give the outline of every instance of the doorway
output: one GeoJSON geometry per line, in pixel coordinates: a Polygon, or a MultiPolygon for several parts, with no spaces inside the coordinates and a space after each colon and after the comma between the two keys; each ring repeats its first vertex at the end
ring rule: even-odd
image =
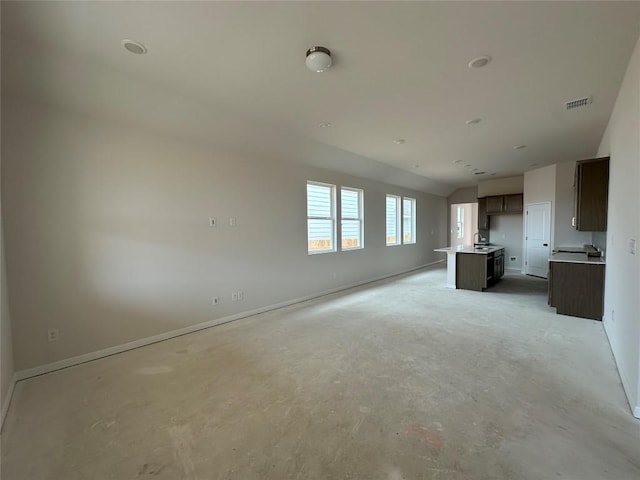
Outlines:
{"type": "Polygon", "coordinates": [[[550,236],[551,222],[551,202],[542,202],[527,205],[525,211],[525,259],[524,274],[545,278],[548,278],[548,264],[551,248],[550,236]]]}
{"type": "Polygon", "coordinates": [[[472,245],[474,241],[473,236],[477,230],[478,216],[478,202],[473,203],[468,203],[452,204],[450,208],[450,245],[453,247],[460,245],[472,245]]]}

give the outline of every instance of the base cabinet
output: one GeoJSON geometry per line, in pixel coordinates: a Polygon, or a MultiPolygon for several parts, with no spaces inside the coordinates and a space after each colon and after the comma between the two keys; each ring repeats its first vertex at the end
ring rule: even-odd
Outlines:
{"type": "Polygon", "coordinates": [[[602,320],[604,305],[604,288],[605,264],[598,263],[549,262],[549,305],[556,308],[558,314],[567,315],[598,320],[602,320]]]}
{"type": "Polygon", "coordinates": [[[456,288],[469,290],[482,291],[500,279],[504,274],[504,248],[488,254],[462,253],[458,253],[456,257],[456,288]]]}

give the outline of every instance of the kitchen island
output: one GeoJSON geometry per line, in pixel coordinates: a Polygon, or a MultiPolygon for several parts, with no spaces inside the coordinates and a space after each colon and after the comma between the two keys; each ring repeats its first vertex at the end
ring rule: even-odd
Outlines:
{"type": "Polygon", "coordinates": [[[447,253],[447,287],[452,288],[482,291],[502,277],[504,273],[504,247],[495,245],[487,245],[479,246],[463,245],[461,246],[438,248],[433,251],[447,253]]]}

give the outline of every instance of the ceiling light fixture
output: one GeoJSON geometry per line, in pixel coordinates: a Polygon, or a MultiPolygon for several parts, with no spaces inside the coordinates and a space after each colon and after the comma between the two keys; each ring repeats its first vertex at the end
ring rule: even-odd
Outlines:
{"type": "Polygon", "coordinates": [[[462,163],[462,161],[460,158],[459,160],[456,160],[452,163],[456,164],[458,164],[462,163]]]}
{"type": "Polygon", "coordinates": [[[474,175],[483,175],[487,173],[483,171],[478,171],[480,172],[475,172],[474,175]]]}
{"type": "Polygon", "coordinates": [[[332,124],[327,122],[322,122],[324,123],[320,123],[319,126],[321,128],[328,128],[332,127],[332,124]]]}
{"type": "Polygon", "coordinates": [[[125,49],[131,53],[139,55],[147,53],[147,48],[142,44],[136,41],[128,39],[123,39],[121,43],[125,49]]]}
{"type": "Polygon", "coordinates": [[[320,46],[316,46],[309,49],[306,54],[306,65],[310,70],[318,73],[326,71],[332,64],[332,59],[330,50],[324,47],[320,46]]]}
{"type": "Polygon", "coordinates": [[[475,58],[468,63],[468,67],[471,68],[480,68],[485,66],[491,61],[491,57],[488,55],[485,55],[475,58]]]}
{"type": "Polygon", "coordinates": [[[532,167],[538,166],[538,163],[530,163],[529,166],[532,167]]]}
{"type": "Polygon", "coordinates": [[[394,140],[394,142],[395,144],[402,145],[406,143],[406,140],[401,138],[399,139],[394,140]]]}
{"type": "Polygon", "coordinates": [[[479,118],[475,118],[466,121],[465,124],[470,125],[477,124],[481,122],[481,119],[479,118]]]}
{"type": "Polygon", "coordinates": [[[417,169],[421,166],[418,164],[414,164],[413,163],[412,168],[417,169]]]}
{"type": "Polygon", "coordinates": [[[519,150],[526,148],[526,145],[522,144],[524,145],[517,145],[513,147],[514,148],[512,149],[519,150]]]}

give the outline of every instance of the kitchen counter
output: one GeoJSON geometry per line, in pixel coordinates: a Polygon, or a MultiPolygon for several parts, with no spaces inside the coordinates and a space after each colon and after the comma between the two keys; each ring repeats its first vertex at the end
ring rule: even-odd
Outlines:
{"type": "Polygon", "coordinates": [[[461,245],[453,247],[446,247],[435,249],[433,251],[440,252],[444,252],[449,254],[464,253],[482,254],[486,255],[497,251],[505,248],[501,246],[489,245],[485,247],[476,247],[469,245],[461,245]]]}
{"type": "Polygon", "coordinates": [[[589,257],[586,253],[572,252],[557,252],[553,253],[549,259],[550,262],[566,262],[573,263],[596,264],[605,264],[605,259],[601,257],[589,257]]]}

